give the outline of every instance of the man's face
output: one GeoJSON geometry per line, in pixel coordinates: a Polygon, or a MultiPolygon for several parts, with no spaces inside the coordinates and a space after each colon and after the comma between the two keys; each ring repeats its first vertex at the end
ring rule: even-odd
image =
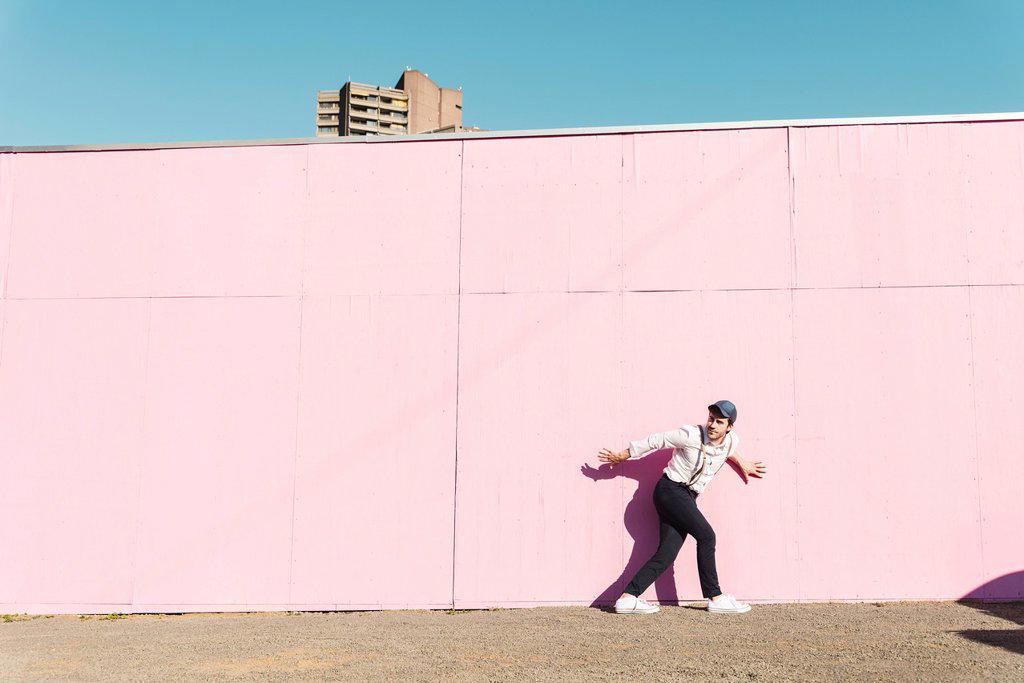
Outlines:
{"type": "Polygon", "coordinates": [[[717,440],[723,436],[733,428],[729,424],[727,418],[718,416],[714,411],[709,411],[706,427],[707,432],[710,440],[717,440]]]}

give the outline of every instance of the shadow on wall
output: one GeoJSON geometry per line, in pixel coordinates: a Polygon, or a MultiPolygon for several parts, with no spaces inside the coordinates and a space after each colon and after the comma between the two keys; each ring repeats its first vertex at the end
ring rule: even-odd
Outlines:
{"type": "MultiPolygon", "coordinates": [[[[620,576],[591,603],[592,607],[608,605],[615,602],[633,576],[657,550],[659,525],[652,498],[655,486],[672,455],[671,448],[647,454],[643,459],[628,461],[615,467],[605,464],[596,469],[585,463],[581,468],[581,473],[597,482],[622,476],[638,481],[638,487],[632,498],[626,505],[624,515],[624,525],[633,540],[632,552],[620,576]]],[[[654,583],[657,600],[663,604],[678,604],[679,600],[675,580],[674,566],[670,566],[654,583]]]]}
{"type": "MultiPolygon", "coordinates": [[[[1024,571],[1017,571],[997,578],[977,587],[958,600],[959,603],[1024,627],[1024,571]]],[[[967,639],[1007,650],[1024,656],[1024,628],[1009,628],[1007,629],[980,629],[953,631],[967,639]]]]}

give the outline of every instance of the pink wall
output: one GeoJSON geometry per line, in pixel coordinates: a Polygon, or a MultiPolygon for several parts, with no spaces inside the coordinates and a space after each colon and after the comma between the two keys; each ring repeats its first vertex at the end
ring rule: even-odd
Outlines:
{"type": "MultiPolygon", "coordinates": [[[[614,598],[658,542],[651,492],[668,452],[612,470],[598,467],[598,450],[702,418],[708,401],[728,396],[738,404],[745,454],[768,462],[769,477],[746,486],[726,467],[700,500],[718,535],[720,577],[725,590],[754,601],[1023,598],[1024,364],[1024,123],[1011,121],[778,128],[360,144],[0,154],[0,612],[110,612],[514,606],[594,603],[614,598]]],[[[648,593],[661,601],[699,598],[690,538],[675,566],[648,593]]]]}

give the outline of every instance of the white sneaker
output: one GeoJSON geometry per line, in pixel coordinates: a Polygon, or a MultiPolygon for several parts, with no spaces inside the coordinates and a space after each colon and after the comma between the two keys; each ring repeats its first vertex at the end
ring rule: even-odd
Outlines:
{"type": "Polygon", "coordinates": [[[708,600],[707,610],[712,613],[731,614],[738,614],[748,612],[751,608],[749,604],[737,601],[731,594],[723,594],[712,600],[708,600]]]}
{"type": "Polygon", "coordinates": [[[614,611],[619,614],[652,614],[661,610],[658,606],[652,605],[641,599],[632,595],[628,595],[617,600],[614,607],[614,611]]]}

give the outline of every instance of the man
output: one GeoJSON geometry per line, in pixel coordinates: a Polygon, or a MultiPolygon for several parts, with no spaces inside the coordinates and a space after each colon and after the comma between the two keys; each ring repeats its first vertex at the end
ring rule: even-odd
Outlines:
{"type": "Polygon", "coordinates": [[[750,611],[750,606],[721,591],[718,582],[715,560],[715,533],[694,502],[727,459],[739,466],[745,480],[749,477],[761,478],[767,470],[761,462],[744,460],[737,453],[739,437],[732,431],[737,415],[736,405],[724,399],[708,406],[709,414],[705,425],[688,425],[662,433],[653,434],[643,440],[631,441],[627,450],[616,453],[603,448],[598,459],[613,466],[628,459],[640,458],[650,452],[671,447],[673,451],[671,459],[654,489],[653,498],[659,521],[659,547],[649,561],[639,570],[615,604],[615,612],[622,614],[651,614],[659,611],[659,607],[648,603],[639,597],[676,558],[687,534],[696,539],[698,573],[702,592],[709,612],[721,614],[736,614],[750,611]]]}

